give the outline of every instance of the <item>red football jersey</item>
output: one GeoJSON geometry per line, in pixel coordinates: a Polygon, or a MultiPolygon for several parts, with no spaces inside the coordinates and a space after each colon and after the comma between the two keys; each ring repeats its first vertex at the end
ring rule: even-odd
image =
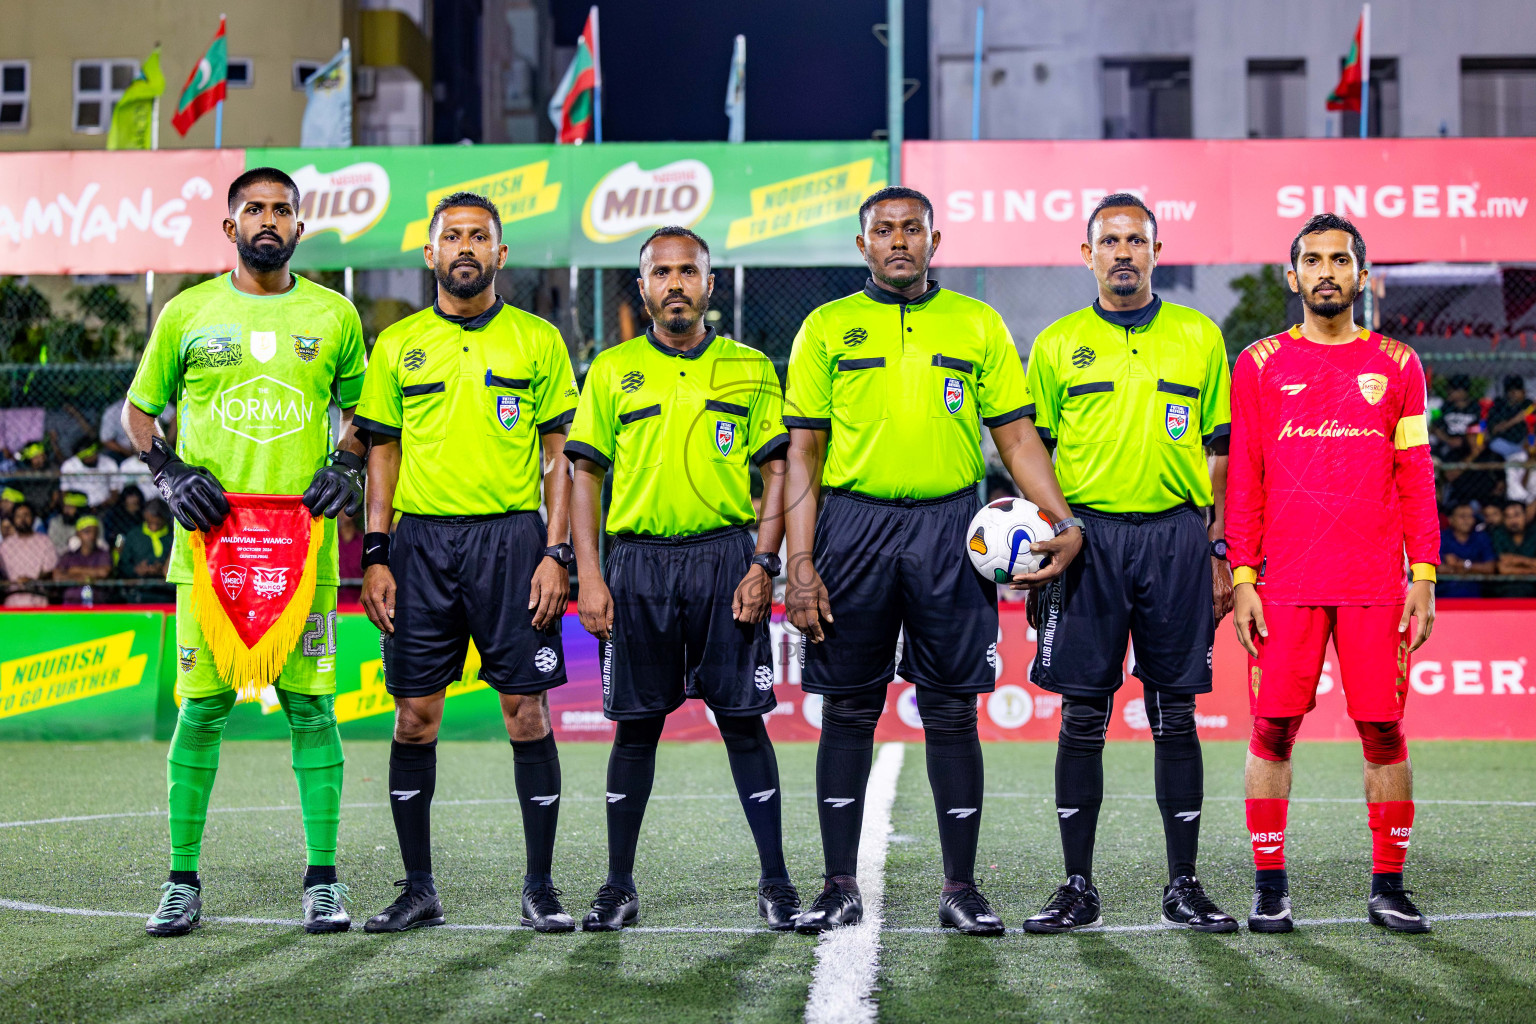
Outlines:
{"type": "Polygon", "coordinates": [[[1232,428],[1225,512],[1230,564],[1258,568],[1264,601],[1292,605],[1374,605],[1402,603],[1406,589],[1405,561],[1439,565],[1439,531],[1425,411],[1425,376],[1417,355],[1407,345],[1367,330],[1345,345],[1317,345],[1297,328],[1253,344],[1238,358],[1232,382],[1232,428]]]}

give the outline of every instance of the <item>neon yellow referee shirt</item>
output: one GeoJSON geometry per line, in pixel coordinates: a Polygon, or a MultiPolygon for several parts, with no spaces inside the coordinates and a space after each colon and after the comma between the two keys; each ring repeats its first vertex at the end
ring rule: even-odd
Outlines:
{"type": "Polygon", "coordinates": [[[980,426],[996,427],[1026,416],[1029,402],[1022,365],[1010,334],[998,313],[983,302],[933,285],[917,299],[905,300],[869,281],[861,292],[813,309],[796,336],[790,358],[784,421],[786,426],[830,431],[822,484],[885,499],[940,497],[975,484],[986,472],[980,446],[980,426]]]}
{"type": "Polygon", "coordinates": [[[479,515],[538,509],[542,471],[541,436],[573,421],[578,393],[565,343],[553,324],[498,300],[488,311],[472,319],[446,316],[435,305],[392,325],[380,334],[370,359],[354,421],[360,427],[401,442],[401,463],[393,505],[401,512],[434,515],[479,515]]]}
{"type": "Polygon", "coordinates": [[[749,525],[756,517],[751,503],[749,457],[756,465],[783,456],[789,440],[782,421],[782,393],[773,365],[760,351],[706,329],[705,338],[688,350],[676,351],[655,340],[651,332],[601,352],[593,361],[565,451],[569,458],[584,458],[614,470],[613,490],[607,525],[608,533],[659,536],[692,535],[727,526],[749,525]]]}
{"type": "Polygon", "coordinates": [[[1209,507],[1213,502],[1206,448],[1225,455],[1230,434],[1230,372],[1220,328],[1201,312],[1155,298],[1139,326],[1122,328],[1089,306],[1052,323],[1037,338],[1028,363],[1029,412],[1047,445],[1055,443],[1055,469],[1067,502],[1113,513],[1157,513],[1185,503],[1209,507]]]}

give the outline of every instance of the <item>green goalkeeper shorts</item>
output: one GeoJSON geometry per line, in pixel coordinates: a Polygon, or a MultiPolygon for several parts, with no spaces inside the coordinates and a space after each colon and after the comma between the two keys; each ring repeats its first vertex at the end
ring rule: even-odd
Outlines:
{"type": "MultiPolygon", "coordinates": [[[[308,695],[328,695],[336,693],[336,670],[337,586],[317,585],[301,641],[288,656],[276,685],[292,693],[308,695]]],[[[192,584],[177,585],[176,619],[177,696],[184,699],[213,696],[238,687],[239,681],[225,679],[220,676],[212,653],[207,646],[192,606],[192,584]]]]}

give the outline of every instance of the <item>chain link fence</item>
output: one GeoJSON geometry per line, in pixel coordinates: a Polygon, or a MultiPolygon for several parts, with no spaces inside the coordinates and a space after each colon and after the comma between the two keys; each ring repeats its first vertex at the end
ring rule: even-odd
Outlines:
{"type": "MultiPolygon", "coordinates": [[[[92,586],[94,601],[164,600],[168,592],[136,578],[122,579],[119,538],[142,529],[142,499],[156,496],[116,423],[146,335],[146,280],[142,277],[86,278],[0,278],[0,486],[0,530],[14,535],[10,505],[23,498],[67,555],[70,531],[58,524],[94,513],[109,549],[119,552],[119,564],[92,586]]],[[[1374,268],[1372,294],[1357,307],[1357,317],[1415,347],[1429,375],[1433,449],[1443,510],[1470,503],[1478,529],[1492,528],[1507,501],[1536,507],[1536,412],[1523,389],[1523,377],[1536,371],[1536,265],[1417,264],[1374,268]]],[[[508,302],[548,319],[562,330],[580,378],[597,352],[643,332],[646,321],[633,270],[505,268],[497,277],[497,290],[508,302]]],[[[740,268],[716,266],[709,324],[767,353],[783,375],[799,323],[816,306],[859,290],[867,276],[862,268],[740,268]]],[[[1164,299],[1199,308],[1221,324],[1233,359],[1249,343],[1302,320],[1301,304],[1286,285],[1283,266],[1157,267],[1153,287],[1164,299]]],[[[1086,268],[945,268],[933,272],[943,286],[983,298],[1002,313],[1026,361],[1032,340],[1050,322],[1093,301],[1096,286],[1086,268]]],[[[432,301],[431,273],[421,271],[357,271],[351,288],[370,347],[380,331],[432,301]]],[[[80,599],[80,577],[70,580],[34,580],[25,586],[42,600],[80,599]]],[[[207,277],[175,277],[151,282],[156,310],[181,290],[207,277]]],[[[348,276],[339,271],[305,275],[339,291],[348,290],[348,276]]]]}

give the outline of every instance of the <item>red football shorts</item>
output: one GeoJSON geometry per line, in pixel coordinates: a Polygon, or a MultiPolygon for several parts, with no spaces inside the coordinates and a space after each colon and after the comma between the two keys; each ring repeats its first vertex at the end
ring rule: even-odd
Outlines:
{"type": "Polygon", "coordinates": [[[1409,663],[1407,634],[1398,631],[1403,605],[1390,606],[1340,606],[1334,607],[1267,605],[1263,609],[1269,636],[1255,638],[1259,659],[1249,658],[1250,705],[1253,716],[1281,718],[1305,714],[1313,709],[1328,642],[1331,636],[1338,658],[1336,675],[1342,682],[1349,718],[1359,722],[1401,721],[1407,693],[1409,663]]]}

